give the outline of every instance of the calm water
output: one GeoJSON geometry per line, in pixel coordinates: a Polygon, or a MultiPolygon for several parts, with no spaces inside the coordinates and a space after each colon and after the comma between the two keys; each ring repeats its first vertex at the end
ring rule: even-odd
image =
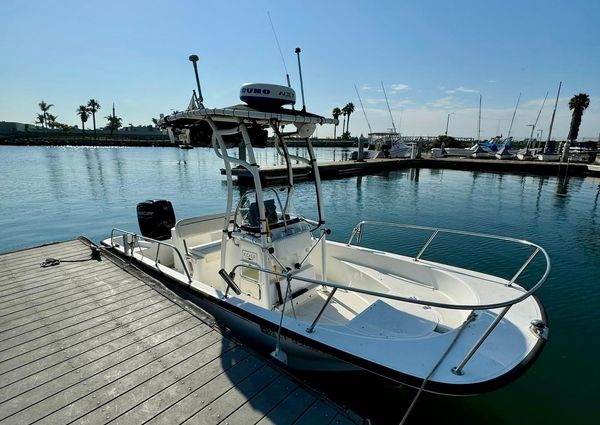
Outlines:
{"type": "MultiPolygon", "coordinates": [[[[550,339],[538,362],[518,381],[496,392],[476,397],[461,398],[424,395],[411,416],[411,423],[429,423],[442,420],[446,423],[527,424],[597,423],[600,413],[597,399],[600,370],[598,359],[600,324],[600,178],[571,178],[567,181],[546,177],[439,170],[405,170],[395,172],[324,182],[325,212],[335,240],[347,240],[353,225],[363,219],[437,226],[505,235],[531,240],[546,248],[552,259],[552,273],[540,293],[550,319],[550,339]]],[[[222,211],[225,199],[225,182],[219,173],[220,163],[211,151],[198,149],[187,151],[165,148],[76,148],[0,147],[0,252],[86,235],[95,242],[106,237],[114,226],[127,229],[137,229],[135,206],[139,200],[164,198],[172,201],[178,218],[222,211]]],[[[342,376],[334,382],[309,376],[315,385],[325,390],[331,397],[379,423],[398,422],[415,391],[397,387],[368,376],[342,376]]],[[[441,239],[439,244],[431,247],[430,257],[446,256],[459,262],[476,260],[480,270],[498,269],[509,277],[527,255],[517,250],[469,241],[459,244],[441,239]]],[[[384,243],[376,229],[366,235],[365,242],[388,250],[415,253],[425,236],[408,232],[388,234],[384,243]]],[[[311,184],[299,184],[295,207],[307,215],[313,215],[311,184]]],[[[272,150],[262,150],[258,162],[267,165],[279,163],[280,159],[272,150]]],[[[318,152],[320,159],[339,159],[349,151],[323,149],[318,152]]],[[[523,281],[532,282],[540,264],[535,264],[523,281]]]]}

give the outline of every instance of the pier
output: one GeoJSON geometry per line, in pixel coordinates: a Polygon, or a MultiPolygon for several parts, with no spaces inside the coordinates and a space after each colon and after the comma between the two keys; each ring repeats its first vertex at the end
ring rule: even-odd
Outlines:
{"type": "MultiPolygon", "coordinates": [[[[435,159],[423,158],[421,159],[372,159],[361,161],[344,161],[322,162],[318,163],[321,179],[332,179],[349,177],[359,175],[374,174],[385,171],[412,168],[452,169],[456,170],[513,173],[555,176],[559,174],[566,174],[575,176],[600,175],[600,164],[532,161],[459,158],[443,158],[435,159]]],[[[287,181],[287,170],[285,166],[262,166],[259,171],[262,183],[266,185],[281,183],[287,181]]],[[[297,165],[293,167],[294,181],[312,180],[311,169],[305,165],[297,165]]],[[[247,185],[253,181],[251,175],[247,170],[240,168],[234,168],[231,173],[237,177],[239,185],[247,185]]],[[[225,174],[225,170],[221,168],[221,174],[225,174]]]]}
{"type": "Polygon", "coordinates": [[[355,424],[363,421],[296,380],[288,373],[242,344],[217,326],[213,318],[193,304],[172,292],[161,283],[128,263],[103,250],[91,249],[88,239],[75,240],[0,254],[0,424],[62,424],[71,423],[160,424],[191,423],[214,424],[355,424]]]}

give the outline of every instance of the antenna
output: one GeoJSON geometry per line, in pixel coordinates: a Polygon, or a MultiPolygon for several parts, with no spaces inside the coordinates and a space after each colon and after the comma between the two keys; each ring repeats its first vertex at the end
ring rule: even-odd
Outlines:
{"type": "Polygon", "coordinates": [[[193,64],[195,75],[197,85],[198,93],[198,106],[203,107],[203,98],[201,90],[197,67],[197,62],[199,59],[197,55],[191,55],[190,54],[189,59],[193,64]]]}
{"type": "Polygon", "coordinates": [[[384,95],[391,120],[394,133],[396,133],[396,127],[394,122],[393,117],[389,104],[386,92],[384,86],[383,82],[381,80],[381,86],[383,90],[384,95]]]}
{"type": "Polygon", "coordinates": [[[302,99],[303,104],[302,111],[305,112],[306,110],[305,100],[303,86],[303,81],[301,67],[300,58],[300,54],[301,50],[298,46],[295,50],[295,52],[297,55],[300,82],[302,99]]]}
{"type": "Polygon", "coordinates": [[[516,106],[512,117],[511,122],[508,133],[507,138],[507,140],[510,136],[514,120],[517,110],[521,96],[522,93],[519,93],[519,94],[516,106]]]}
{"type": "Polygon", "coordinates": [[[278,38],[277,34],[275,29],[269,12],[267,12],[268,18],[274,35],[279,52],[281,57],[286,74],[287,84],[290,89],[291,87],[290,79],[289,75],[284,57],[278,38]]]}
{"type": "Polygon", "coordinates": [[[369,133],[373,133],[369,122],[363,105],[362,100],[358,91],[356,85],[354,85],[355,90],[359,100],[359,102],[369,129],[369,133]]]}

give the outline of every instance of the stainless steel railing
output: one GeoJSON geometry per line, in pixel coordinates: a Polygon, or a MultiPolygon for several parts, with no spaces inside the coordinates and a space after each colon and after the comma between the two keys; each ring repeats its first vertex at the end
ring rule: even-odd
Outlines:
{"type": "Polygon", "coordinates": [[[451,234],[475,237],[504,241],[531,247],[535,249],[530,256],[508,282],[505,286],[512,286],[516,280],[539,253],[543,254],[546,263],[546,267],[542,276],[530,290],[526,292],[524,297],[515,303],[521,301],[537,291],[545,281],[550,273],[551,267],[550,259],[546,251],[540,246],[534,243],[524,240],[509,237],[472,232],[422,226],[404,224],[373,221],[360,221],[353,229],[347,245],[351,246],[355,236],[359,244],[364,231],[365,225],[372,225],[427,231],[431,232],[431,235],[414,258],[414,261],[419,261],[427,249],[439,233],[451,234]]]}
{"type": "MultiPolygon", "coordinates": [[[[546,267],[542,276],[532,288],[524,292],[518,297],[501,302],[488,304],[450,304],[404,297],[382,292],[344,285],[338,283],[296,276],[291,272],[283,273],[248,264],[238,264],[229,273],[235,273],[236,268],[250,268],[271,275],[286,279],[289,285],[295,280],[324,286],[332,288],[327,298],[306,331],[312,333],[323,313],[333,298],[338,289],[420,305],[457,310],[470,310],[471,312],[479,310],[488,310],[502,308],[501,311],[473,345],[458,365],[452,368],[453,373],[461,375],[465,366],[501,321],[511,307],[534,294],[546,280],[550,272],[551,265],[549,257],[543,248],[533,243],[523,240],[507,237],[470,232],[420,226],[370,221],[361,221],[354,229],[348,243],[350,245],[356,235],[361,235],[365,225],[370,224],[428,231],[433,232],[413,260],[418,261],[439,233],[445,233],[462,235],[501,240],[528,246],[534,248],[533,252],[505,286],[512,286],[516,280],[539,253],[543,254],[546,261],[546,267]]],[[[279,324],[278,336],[281,331],[281,323],[279,324]]],[[[282,307],[282,318],[285,311],[282,307]]],[[[289,300],[285,299],[284,304],[289,300]]]]}
{"type": "Polygon", "coordinates": [[[122,236],[124,253],[127,256],[133,256],[133,247],[137,245],[138,251],[142,258],[145,258],[144,251],[140,244],[140,240],[157,244],[155,258],[154,257],[155,266],[159,269],[159,263],[158,259],[161,246],[165,246],[173,250],[179,259],[190,285],[192,282],[192,278],[182,255],[178,248],[172,244],[147,237],[128,231],[116,228],[111,229],[111,247],[115,248],[115,232],[122,236]],[[132,237],[131,243],[128,240],[128,236],[132,237]]]}

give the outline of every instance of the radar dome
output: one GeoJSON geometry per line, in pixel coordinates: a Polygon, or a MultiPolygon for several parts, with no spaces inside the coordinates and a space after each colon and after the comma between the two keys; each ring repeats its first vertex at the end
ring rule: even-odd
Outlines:
{"type": "Polygon", "coordinates": [[[278,108],[289,104],[294,105],[296,101],[296,95],[294,90],[286,86],[262,83],[247,83],[242,86],[240,90],[240,99],[251,107],[264,108],[278,108]]]}

